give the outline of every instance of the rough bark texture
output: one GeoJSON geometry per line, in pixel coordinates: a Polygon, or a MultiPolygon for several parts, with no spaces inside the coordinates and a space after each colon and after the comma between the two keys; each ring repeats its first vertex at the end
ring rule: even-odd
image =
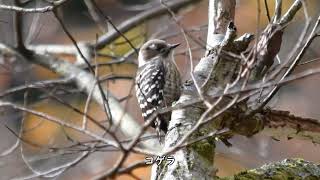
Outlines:
{"type": "MultiPolygon", "coordinates": [[[[158,167],[152,178],[173,180],[176,179],[212,179],[215,175],[214,161],[215,147],[214,140],[208,139],[174,152],[175,162],[173,165],[162,167],[158,167]]],[[[184,109],[173,111],[169,127],[169,130],[166,136],[164,151],[165,151],[176,145],[179,140],[196,124],[205,110],[202,105],[194,105],[184,109]]],[[[219,45],[225,37],[220,34],[216,36],[216,32],[221,33],[225,32],[230,21],[233,21],[235,6],[235,1],[216,0],[218,1],[210,1],[210,8],[209,16],[210,22],[217,22],[215,23],[209,23],[209,30],[208,39],[212,39],[210,45],[219,45]]],[[[207,74],[213,69],[214,63],[213,64],[214,56],[202,58],[200,63],[196,66],[194,74],[197,83],[202,84],[206,79],[207,74]]],[[[178,102],[179,103],[187,103],[194,99],[198,98],[197,90],[192,82],[184,85],[183,93],[178,102]]],[[[209,127],[197,132],[197,136],[201,136],[215,129],[213,127],[209,127]]]]}
{"type": "Polygon", "coordinates": [[[267,164],[259,168],[242,172],[238,174],[231,177],[221,178],[223,180],[271,180],[269,179],[276,180],[290,180],[288,179],[297,180],[316,180],[320,179],[320,165],[316,165],[310,162],[302,160],[303,159],[287,159],[280,162],[267,164]]]}
{"type": "Polygon", "coordinates": [[[265,110],[265,118],[266,118],[264,130],[261,132],[276,139],[282,139],[280,138],[288,139],[292,139],[292,138],[310,141],[316,144],[320,144],[320,126],[319,128],[320,121],[316,119],[298,117],[291,114],[287,111],[271,110],[265,110]]]}
{"type": "MultiPolygon", "coordinates": [[[[235,5],[235,0],[209,0],[209,14],[208,43],[206,56],[201,60],[194,70],[195,81],[190,81],[183,86],[183,92],[177,104],[182,104],[191,102],[195,99],[199,99],[199,93],[203,93],[202,95],[214,95],[224,89],[230,83],[234,81],[239,62],[226,59],[220,56],[222,50],[228,51],[237,54],[244,52],[252,39],[252,35],[246,34],[237,39],[236,28],[232,22],[234,17],[235,5]],[[201,88],[199,92],[197,85],[201,88]]],[[[166,179],[170,180],[179,179],[221,179],[216,176],[216,171],[214,167],[215,139],[211,138],[205,139],[181,149],[174,148],[177,144],[186,143],[184,136],[194,129],[198,125],[203,123],[202,121],[207,108],[204,104],[200,103],[185,108],[173,111],[163,151],[166,152],[173,151],[175,162],[169,166],[162,165],[153,167],[152,179],[166,179]]],[[[254,113],[249,116],[241,116],[251,111],[246,102],[233,105],[228,108],[222,113],[214,118],[192,134],[187,140],[198,138],[216,130],[227,127],[231,130],[232,134],[237,134],[249,136],[261,131],[264,127],[266,122],[272,123],[271,118],[267,122],[267,117],[259,113],[254,113]]],[[[303,176],[309,178],[318,177],[319,167],[311,163],[300,160],[287,160],[282,162],[264,166],[258,169],[247,171],[226,179],[265,179],[269,178],[274,179],[299,179],[303,176]],[[306,166],[313,168],[311,174],[306,166]]],[[[265,33],[258,42],[267,44],[266,52],[262,50],[261,59],[258,58],[257,65],[262,65],[270,67],[269,61],[273,61],[274,56],[278,53],[281,44],[282,30],[277,33],[265,33]],[[268,36],[267,41],[263,41],[264,36],[268,36]],[[268,59],[267,63],[263,60],[268,59]]],[[[224,96],[218,106],[206,115],[215,113],[232,103],[232,97],[224,96]]],[[[262,76],[256,77],[248,77],[249,81],[254,81],[262,76]]],[[[273,28],[266,28],[266,32],[269,30],[273,28]]],[[[275,27],[278,25],[273,25],[270,27],[275,27]]]]}

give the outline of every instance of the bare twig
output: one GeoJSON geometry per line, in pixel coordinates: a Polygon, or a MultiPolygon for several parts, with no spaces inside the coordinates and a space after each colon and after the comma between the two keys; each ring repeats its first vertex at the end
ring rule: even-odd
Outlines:
{"type": "Polygon", "coordinates": [[[104,32],[104,33],[108,32],[108,24],[103,22],[105,21],[103,19],[99,14],[98,12],[97,14],[96,4],[95,6],[94,0],[84,0],[85,3],[92,18],[96,23],[102,32],[104,32]]]}
{"type": "Polygon", "coordinates": [[[14,6],[8,5],[0,4],[0,9],[5,10],[11,11],[15,11],[25,13],[43,13],[47,12],[52,11],[58,7],[62,5],[69,0],[56,0],[58,1],[53,1],[52,0],[51,5],[39,8],[23,8],[18,6],[14,6]]]}
{"type": "MultiPolygon", "coordinates": [[[[160,16],[166,13],[167,9],[166,8],[162,6],[158,6],[151,9],[147,11],[145,11],[133,17],[128,20],[121,23],[117,28],[121,33],[124,33],[144,22],[147,20],[160,16]]],[[[106,34],[100,37],[95,45],[98,50],[103,48],[103,47],[116,39],[119,35],[119,33],[115,31],[111,31],[106,34]]],[[[168,2],[168,6],[173,10],[175,11],[194,3],[200,2],[202,0],[175,0],[177,1],[172,1],[168,2]]]]}

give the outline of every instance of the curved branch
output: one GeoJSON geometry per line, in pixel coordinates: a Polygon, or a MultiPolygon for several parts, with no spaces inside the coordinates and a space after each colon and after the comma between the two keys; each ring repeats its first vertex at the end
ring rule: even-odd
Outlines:
{"type": "Polygon", "coordinates": [[[25,8],[17,6],[9,5],[0,4],[0,9],[10,11],[15,11],[23,13],[44,13],[52,11],[63,4],[67,2],[69,0],[56,0],[58,1],[53,1],[50,3],[51,5],[39,8],[25,8]]]}
{"type": "MultiPolygon", "coordinates": [[[[162,15],[167,13],[167,9],[166,8],[162,6],[158,6],[146,11],[140,13],[126,21],[122,22],[121,24],[117,26],[117,28],[121,33],[125,33],[131,29],[148,20],[162,15]]],[[[97,43],[92,44],[94,45],[97,50],[104,48],[105,46],[119,37],[119,33],[118,32],[114,30],[110,30],[109,32],[102,36],[98,39],[97,43]]],[[[202,1],[200,0],[178,0],[174,1],[171,1],[167,3],[168,7],[174,11],[176,11],[191,4],[196,3],[202,1]]]]}
{"type": "MultiPolygon", "coordinates": [[[[92,97],[96,102],[102,106],[106,105],[105,104],[103,98],[98,86],[96,85],[97,81],[94,75],[67,61],[53,57],[48,55],[44,55],[31,52],[24,56],[22,55],[14,49],[4,45],[0,43],[0,48],[4,53],[8,53],[16,56],[27,61],[40,65],[54,72],[63,76],[67,79],[71,79],[75,82],[79,89],[85,91],[88,95],[92,90],[92,97]]],[[[119,129],[128,137],[134,137],[140,133],[141,126],[126,112],[116,98],[109,92],[105,89],[103,89],[104,94],[106,94],[108,99],[109,105],[113,119],[114,123],[119,125],[119,129]]],[[[139,144],[146,147],[146,151],[151,150],[155,151],[155,152],[159,151],[158,144],[155,140],[151,139],[139,144]]]]}

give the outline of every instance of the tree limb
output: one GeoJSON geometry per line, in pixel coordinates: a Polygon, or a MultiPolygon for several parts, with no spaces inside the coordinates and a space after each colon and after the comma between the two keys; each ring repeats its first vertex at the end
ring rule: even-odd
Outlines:
{"type": "MultiPolygon", "coordinates": [[[[166,8],[162,6],[158,6],[146,11],[140,13],[126,21],[122,22],[121,24],[117,26],[117,28],[121,33],[125,33],[134,27],[135,27],[144,22],[152,18],[154,18],[167,13],[167,9],[166,8]]],[[[94,43],[93,45],[97,50],[101,49],[114,40],[119,37],[119,33],[118,32],[114,30],[110,30],[110,31],[102,36],[98,39],[97,43],[94,43]]],[[[175,11],[194,3],[200,2],[202,0],[178,0],[174,1],[171,1],[167,3],[168,7],[175,11]]]]}
{"type": "MultiPolygon", "coordinates": [[[[92,97],[96,102],[102,106],[104,106],[104,101],[99,89],[96,84],[97,82],[95,77],[90,73],[78,67],[73,64],[63,60],[48,55],[44,55],[31,52],[27,55],[23,55],[11,48],[2,44],[0,48],[3,52],[9,53],[17,56],[20,58],[42,66],[63,76],[67,79],[72,79],[77,85],[79,89],[84,91],[89,94],[92,89],[92,97]]],[[[127,137],[133,137],[137,135],[140,131],[141,127],[122,107],[118,101],[111,93],[104,89],[104,92],[107,96],[113,119],[114,123],[119,125],[119,127],[122,131],[127,137]]],[[[142,143],[144,147],[147,147],[147,149],[157,151],[159,150],[158,145],[154,140],[149,140],[142,143]]]]}
{"type": "Polygon", "coordinates": [[[320,177],[320,165],[317,165],[310,162],[299,159],[287,159],[280,162],[272,163],[264,165],[263,166],[259,168],[241,172],[231,177],[221,178],[219,179],[224,180],[233,180],[238,179],[255,180],[260,179],[258,180],[280,179],[319,179],[320,177]]]}

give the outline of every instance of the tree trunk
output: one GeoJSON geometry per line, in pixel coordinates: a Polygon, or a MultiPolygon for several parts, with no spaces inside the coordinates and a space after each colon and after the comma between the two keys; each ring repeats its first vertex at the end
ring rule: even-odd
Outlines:
{"type": "MultiPolygon", "coordinates": [[[[183,85],[183,92],[176,106],[183,104],[192,104],[186,107],[173,111],[163,151],[164,156],[171,153],[175,160],[172,165],[168,165],[162,164],[153,166],[152,179],[165,179],[169,180],[182,179],[221,179],[216,174],[216,169],[214,168],[215,140],[214,135],[219,133],[223,134],[226,126],[234,134],[249,136],[261,131],[267,123],[267,119],[273,119],[260,113],[256,113],[243,119],[241,115],[246,113],[250,109],[246,103],[235,103],[232,98],[237,99],[236,95],[229,97],[223,95],[208,103],[207,98],[216,93],[225,90],[232,83],[232,78],[237,70],[236,62],[224,59],[220,55],[220,50],[222,49],[238,54],[246,50],[253,36],[249,34],[245,34],[236,40],[236,29],[233,23],[236,3],[235,0],[209,0],[209,17],[207,47],[207,51],[206,55],[195,68],[193,72],[194,78],[183,85]],[[219,102],[213,106],[214,102],[219,102]],[[196,101],[200,103],[191,103],[196,101]],[[200,140],[198,140],[203,137],[207,137],[200,140]],[[191,144],[192,141],[196,142],[191,144]]],[[[242,178],[253,179],[282,177],[279,179],[298,178],[303,174],[307,177],[320,177],[319,170],[319,166],[300,160],[285,160],[285,161],[264,166],[258,169],[242,172],[237,175],[222,179],[237,179],[242,178]],[[274,172],[272,175],[268,172],[274,172]],[[304,168],[306,166],[311,168],[304,168]]],[[[258,58],[262,59],[260,63],[270,63],[279,50],[281,45],[282,31],[275,31],[272,25],[268,30],[276,32],[271,35],[271,40],[267,42],[273,45],[272,52],[266,52],[270,62],[263,61],[266,56],[258,54],[258,58]],[[275,39],[278,41],[271,41],[275,39]]],[[[300,8],[301,2],[296,0],[296,10],[300,8]]],[[[248,77],[248,80],[255,81],[256,77],[248,77]]],[[[290,14],[294,16],[295,12],[290,14]]]]}

